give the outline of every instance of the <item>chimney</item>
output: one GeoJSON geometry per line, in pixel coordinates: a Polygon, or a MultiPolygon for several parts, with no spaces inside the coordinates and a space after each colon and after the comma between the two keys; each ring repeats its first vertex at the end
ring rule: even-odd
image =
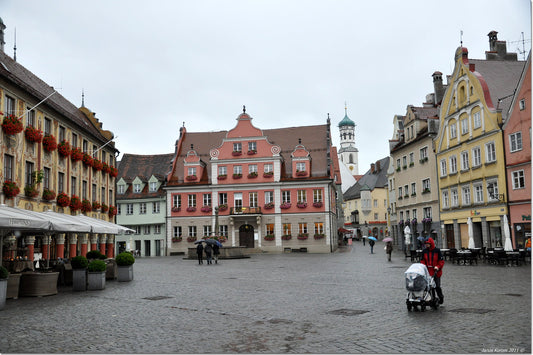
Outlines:
{"type": "Polygon", "coordinates": [[[6,27],[3,22],[1,18],[0,19],[0,51],[3,52],[4,52],[4,43],[5,45],[4,36],[4,31],[6,27]]]}
{"type": "Polygon", "coordinates": [[[375,171],[375,165],[373,162],[371,165],[371,173],[373,174],[375,171]]]}
{"type": "Polygon", "coordinates": [[[445,91],[445,89],[443,85],[442,76],[443,74],[439,71],[437,71],[432,74],[433,80],[434,89],[435,97],[435,106],[439,105],[441,102],[443,98],[445,91]]]}
{"type": "Polygon", "coordinates": [[[496,50],[497,36],[498,31],[492,31],[488,33],[489,41],[489,47],[491,52],[495,52],[496,50]]]}
{"type": "Polygon", "coordinates": [[[380,163],[380,161],[377,161],[376,164],[377,173],[378,172],[382,171],[381,170],[380,163]]]}
{"type": "Polygon", "coordinates": [[[486,51],[486,60],[494,60],[515,61],[519,60],[516,53],[508,53],[506,46],[506,41],[498,41],[497,36],[498,32],[492,31],[488,34],[489,40],[489,45],[490,51],[486,51]]]}

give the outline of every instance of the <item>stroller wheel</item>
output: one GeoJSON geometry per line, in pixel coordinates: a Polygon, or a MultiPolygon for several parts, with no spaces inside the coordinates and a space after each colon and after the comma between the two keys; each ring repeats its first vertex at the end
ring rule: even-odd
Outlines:
{"type": "Polygon", "coordinates": [[[421,313],[422,311],[423,313],[426,309],[426,305],[425,302],[422,302],[420,306],[421,313]]]}

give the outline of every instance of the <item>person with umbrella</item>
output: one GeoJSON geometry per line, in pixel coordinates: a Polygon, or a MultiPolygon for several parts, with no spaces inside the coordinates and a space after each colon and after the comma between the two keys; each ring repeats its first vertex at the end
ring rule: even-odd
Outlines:
{"type": "Polygon", "coordinates": [[[375,254],[373,252],[373,248],[375,244],[376,238],[372,236],[370,236],[369,238],[368,236],[369,242],[369,243],[371,250],[371,254],[375,254]]]}
{"type": "Polygon", "coordinates": [[[385,242],[386,242],[386,244],[385,249],[388,256],[388,260],[389,262],[391,261],[391,257],[393,248],[392,242],[392,238],[388,237],[382,240],[385,242]]]}
{"type": "Polygon", "coordinates": [[[206,255],[207,263],[208,264],[212,264],[212,253],[213,249],[211,245],[211,243],[207,243],[206,241],[206,245],[204,249],[206,255]]]}

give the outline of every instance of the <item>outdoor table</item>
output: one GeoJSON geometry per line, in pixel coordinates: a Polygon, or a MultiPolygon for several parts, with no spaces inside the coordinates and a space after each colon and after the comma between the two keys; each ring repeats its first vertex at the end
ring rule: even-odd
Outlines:
{"type": "Polygon", "coordinates": [[[506,252],[507,260],[507,265],[513,265],[513,264],[517,266],[521,265],[521,261],[522,261],[520,257],[520,252],[516,251],[508,251],[506,252]]]}
{"type": "Polygon", "coordinates": [[[443,258],[444,260],[448,260],[450,257],[450,249],[441,249],[441,254],[442,252],[443,258]]]}
{"type": "Polygon", "coordinates": [[[474,261],[475,261],[477,265],[477,260],[471,250],[460,250],[458,251],[457,252],[457,258],[458,264],[462,264],[465,265],[468,263],[472,266],[474,261]]]}

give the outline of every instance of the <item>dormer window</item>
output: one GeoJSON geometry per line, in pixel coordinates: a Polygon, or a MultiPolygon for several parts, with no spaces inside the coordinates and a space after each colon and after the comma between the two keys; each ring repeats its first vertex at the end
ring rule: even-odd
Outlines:
{"type": "Polygon", "coordinates": [[[188,170],[188,176],[196,176],[196,168],[194,167],[189,167],[188,170]]]}
{"type": "Polygon", "coordinates": [[[157,182],[150,182],[150,192],[156,192],[157,190],[157,182]]]}
{"type": "Polygon", "coordinates": [[[306,163],[304,162],[297,162],[296,164],[296,168],[297,172],[302,172],[306,171],[306,163]]]}
{"type": "Polygon", "coordinates": [[[233,151],[236,152],[242,152],[242,143],[233,143],[233,151]]]}
{"type": "Polygon", "coordinates": [[[141,191],[141,184],[137,183],[135,184],[134,185],[134,192],[136,193],[140,193],[141,191]]]}
{"type": "Polygon", "coordinates": [[[118,186],[118,193],[120,194],[124,194],[125,190],[125,185],[121,185],[123,184],[119,185],[118,186]]]}

